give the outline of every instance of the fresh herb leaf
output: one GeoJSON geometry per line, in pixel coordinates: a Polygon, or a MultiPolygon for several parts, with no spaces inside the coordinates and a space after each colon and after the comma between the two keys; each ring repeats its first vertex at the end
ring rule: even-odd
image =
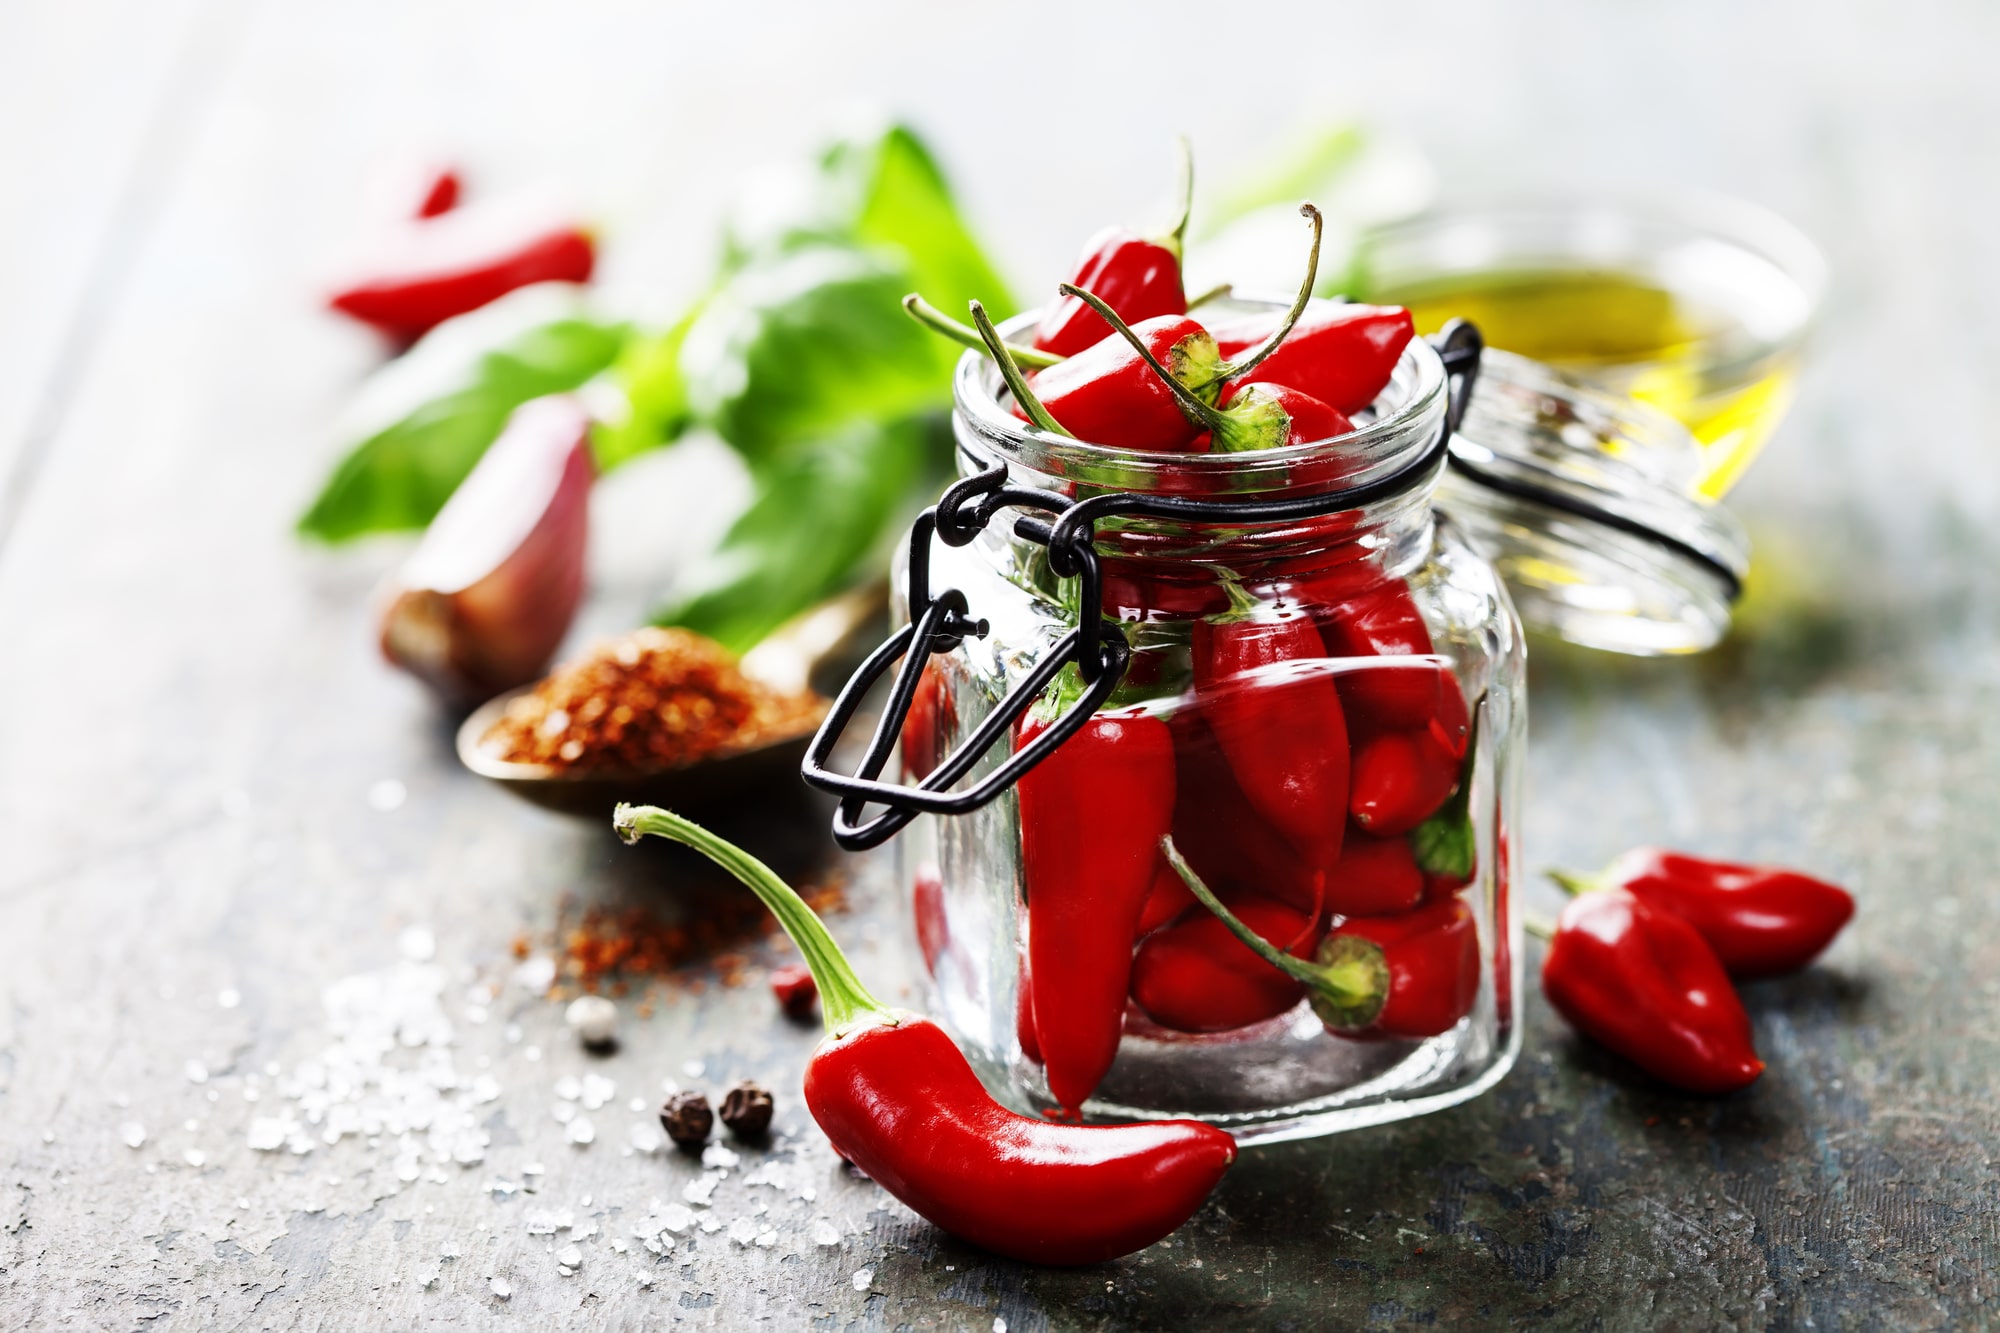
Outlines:
{"type": "Polygon", "coordinates": [[[784,621],[878,567],[882,535],[904,519],[944,453],[950,430],[942,417],[929,415],[888,423],[861,420],[810,448],[783,455],[759,474],[759,493],[705,561],[683,575],[677,600],[654,617],[657,624],[684,626],[710,636],[735,651],[746,651],[784,621]]]}
{"type": "Polygon", "coordinates": [[[575,389],[607,367],[625,344],[630,326],[596,319],[583,312],[573,287],[553,284],[522,289],[482,309],[439,326],[399,360],[384,369],[367,385],[343,435],[355,441],[297,526],[302,533],[335,543],[375,532],[425,527],[499,434],[513,408],[530,399],[575,389]]]}
{"type": "Polygon", "coordinates": [[[625,413],[617,421],[597,421],[592,430],[593,458],[600,476],[642,454],[677,440],[694,422],[681,363],[681,353],[688,332],[701,312],[699,303],[670,328],[659,333],[633,336],[607,374],[610,386],[624,395],[625,413]]]}
{"type": "Polygon", "coordinates": [[[760,469],[787,450],[844,432],[855,423],[896,421],[917,411],[949,405],[949,373],[956,351],[907,319],[898,303],[910,280],[906,272],[880,256],[853,248],[820,244],[752,265],[736,274],[711,299],[688,332],[680,360],[693,412],[760,469]]]}

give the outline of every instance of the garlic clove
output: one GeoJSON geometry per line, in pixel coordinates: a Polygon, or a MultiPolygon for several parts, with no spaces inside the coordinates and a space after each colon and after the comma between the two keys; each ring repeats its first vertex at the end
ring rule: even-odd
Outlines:
{"type": "Polygon", "coordinates": [[[384,656],[454,700],[476,702],[536,679],[545,671],[568,629],[583,595],[591,465],[588,417],[575,398],[551,395],[517,407],[501,434],[432,522],[421,543],[392,584],[380,626],[384,656]]]}

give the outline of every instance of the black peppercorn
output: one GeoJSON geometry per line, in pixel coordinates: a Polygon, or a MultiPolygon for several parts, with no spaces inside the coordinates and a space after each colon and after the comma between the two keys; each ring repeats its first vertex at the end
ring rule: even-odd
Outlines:
{"type": "Polygon", "coordinates": [[[770,1093],[753,1082],[746,1080],[735,1085],[725,1094],[720,1111],[722,1120],[732,1134],[740,1139],[753,1140],[762,1138],[768,1131],[773,1115],[773,1100],[770,1093]]]}
{"type": "MultiPolygon", "coordinates": [[[[709,1138],[713,1127],[713,1112],[704,1094],[698,1091],[674,1093],[667,1100],[660,1111],[660,1119],[667,1136],[684,1151],[699,1151],[709,1138]]],[[[728,1105],[725,1101],[724,1118],[728,1118],[728,1105]]]]}

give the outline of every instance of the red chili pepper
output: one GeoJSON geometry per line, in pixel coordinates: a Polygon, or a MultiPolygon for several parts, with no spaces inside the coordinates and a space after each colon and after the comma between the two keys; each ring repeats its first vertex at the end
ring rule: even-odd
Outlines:
{"type": "MultiPolygon", "coordinates": [[[[1003,362],[996,332],[990,345],[1015,397],[1014,416],[1084,441],[1113,448],[1173,452],[1185,451],[1200,429],[1176,398],[1173,376],[1201,377],[1222,363],[1207,332],[1197,321],[1185,316],[1164,316],[1145,321],[1132,331],[1134,343],[1120,337],[1103,339],[1083,352],[1040,371],[1017,385],[1018,370],[1011,370],[1011,352],[1003,362]],[[1146,357],[1167,368],[1164,376],[1156,374],[1146,357]]],[[[972,314],[982,333],[990,326],[982,308],[974,301],[972,314]]]]}
{"type": "Polygon", "coordinates": [[[1618,889],[1586,894],[1570,902],[1560,916],[1542,968],[1543,991],[1552,1005],[1578,1030],[1670,1084],[1694,1093],[1720,1095],[1748,1085],[1765,1067],[1754,1050],[1750,1020],[1714,952],[1693,926],[1618,889]]]}
{"type": "Polygon", "coordinates": [[[1197,902],[1176,873],[1162,858],[1146,899],[1134,934],[1141,939],[1184,914],[1197,902]]]}
{"type": "Polygon", "coordinates": [[[1248,802],[1317,869],[1328,869],[1338,861],[1349,801],[1348,738],[1337,690],[1331,676],[1311,669],[1249,677],[1248,671],[1323,657],[1324,650],[1311,616],[1293,607],[1258,608],[1241,589],[1231,585],[1232,613],[1194,622],[1192,648],[1195,687],[1207,722],[1248,802]]]}
{"type": "Polygon", "coordinates": [[[1462,753],[1453,753],[1433,728],[1380,734],[1358,745],[1353,756],[1348,810],[1359,827],[1378,837],[1394,837],[1411,832],[1442,807],[1458,786],[1462,753]]]}
{"type": "MultiPolygon", "coordinates": [[[[1309,862],[1246,798],[1198,707],[1182,707],[1169,723],[1175,745],[1177,784],[1173,837],[1185,856],[1213,883],[1280,901],[1301,912],[1318,916],[1325,892],[1322,868],[1309,862]]],[[[1175,873],[1173,882],[1186,894],[1175,873]]]]}
{"type": "Polygon", "coordinates": [[[1406,838],[1377,838],[1351,828],[1346,835],[1340,859],[1326,878],[1325,907],[1330,912],[1346,916],[1383,916],[1410,911],[1423,901],[1426,879],[1406,838]]]}
{"type": "MultiPolygon", "coordinates": [[[[1428,628],[1405,582],[1394,578],[1342,597],[1330,578],[1316,582],[1301,580],[1301,596],[1309,598],[1329,654],[1334,657],[1427,656],[1435,652],[1428,628]]],[[[1364,735],[1426,727],[1434,717],[1445,721],[1447,746],[1454,748],[1467,723],[1464,696],[1451,672],[1434,664],[1386,664],[1380,667],[1343,673],[1338,683],[1355,731],[1364,735]]]]}
{"type": "MultiPolygon", "coordinates": [[[[1295,1006],[1305,992],[1298,982],[1274,969],[1232,936],[1226,926],[1211,914],[1200,913],[1149,935],[1140,946],[1133,967],[1132,999],[1160,1026],[1181,1032],[1213,1032],[1234,1030],[1281,1015],[1295,1006]]],[[[1309,957],[1318,940],[1315,917],[1279,903],[1259,898],[1240,898],[1236,909],[1256,930],[1272,939],[1291,940],[1300,958],[1309,957]]]]}
{"type": "Polygon", "coordinates": [[[456,210],[402,229],[400,252],[379,259],[364,276],[341,286],[328,300],[331,307],[402,341],[413,340],[444,320],[476,309],[520,287],[543,281],[588,282],[594,267],[595,249],[590,233],[573,223],[523,217],[471,207],[456,210]]]}
{"type": "Polygon", "coordinates": [[[947,1034],[923,1017],[889,1010],[869,994],[810,907],[760,861],[680,817],[657,809],[620,806],[613,824],[628,841],[649,833],[686,843],[714,859],[759,895],[794,940],[817,978],[828,1034],[808,1062],[804,1080],[805,1103],[837,1152],[922,1216],[963,1239],[1009,1257],[1046,1264],[1091,1264],[1132,1252],[1169,1234],[1193,1213],[1235,1157],[1234,1139],[1218,1128],[1188,1120],[1109,1126],[1058,1125],[1023,1117],[995,1103],[947,1034]]]}
{"type": "Polygon", "coordinates": [[[1035,1015],[1027,949],[1024,938],[1018,950],[1018,982],[1016,1012],[1016,1030],[1017,1042],[1026,1058],[1037,1065],[1043,1063],[1035,1027],[1035,1015]]]}
{"type": "MultiPolygon", "coordinates": [[[[1036,1032],[1052,1095],[1070,1112],[1077,1112],[1113,1062],[1120,1041],[1136,928],[1155,875],[1158,843],[1171,826],[1175,797],[1174,752],[1167,725],[1157,717],[1131,709],[1099,714],[1022,778],[1017,786],[1022,843],[1022,876],[1027,898],[1030,968],[1035,980],[1036,1032]]],[[[1020,744],[1025,746],[1049,724],[1038,712],[1022,730],[1020,744]]]]}
{"type": "Polygon", "coordinates": [[[949,933],[943,897],[941,874],[936,865],[927,862],[919,866],[914,879],[912,894],[912,912],[918,944],[927,974],[935,976],[939,961],[949,947],[949,933]]]}
{"type": "Polygon", "coordinates": [[[770,985],[774,996],[787,1016],[797,1020],[810,1019],[817,1001],[817,987],[809,967],[802,963],[785,966],[774,970],[770,978],[770,985]]]}
{"type": "MultiPolygon", "coordinates": [[[[1068,282],[1097,294],[1130,323],[1188,313],[1178,247],[1147,239],[1120,227],[1105,228],[1090,239],[1068,282]]],[[[1080,353],[1111,335],[1111,330],[1097,314],[1075,297],[1063,297],[1047,309],[1036,329],[1032,345],[1037,349],[1066,357],[1080,353]]]]}
{"type": "MultiPolygon", "coordinates": [[[[1351,414],[1371,405],[1387,384],[1403,350],[1415,333],[1410,313],[1402,308],[1319,302],[1308,308],[1280,349],[1241,377],[1247,382],[1291,385],[1341,412],[1351,414]]],[[[1217,324],[1214,333],[1224,356],[1235,357],[1269,338],[1276,322],[1270,314],[1260,313],[1217,324]]]]}
{"type": "Polygon", "coordinates": [[[1227,595],[1212,576],[1189,577],[1184,573],[1168,572],[1154,573],[1132,561],[1114,559],[1102,561],[1102,604],[1106,616],[1155,613],[1179,619],[1208,615],[1228,609],[1227,595]]]}
{"type": "Polygon", "coordinates": [[[1309,963],[1282,951],[1215,897],[1169,841],[1164,850],[1189,887],[1226,928],[1266,962],[1307,987],[1311,1007],[1330,1031],[1351,1038],[1426,1038],[1447,1032],[1469,1012],[1478,995],[1480,970],[1476,924],[1468,907],[1456,898],[1395,917],[1349,917],[1321,942],[1309,963]]]}
{"type": "Polygon", "coordinates": [[[1703,936],[1731,978],[1754,979],[1803,969],[1827,947],[1854,913],[1854,899],[1842,888],[1791,870],[1711,860],[1647,846],[1625,853],[1597,876],[1587,877],[1556,871],[1549,874],[1568,891],[1579,894],[1609,888],[1623,889],[1650,907],[1684,920],[1703,936]]]}
{"type": "MultiPolygon", "coordinates": [[[[1275,442],[1262,439],[1252,443],[1239,442],[1237,449],[1283,447],[1328,440],[1351,432],[1356,428],[1348,417],[1307,394],[1283,385],[1229,385],[1218,400],[1218,407],[1225,411],[1233,407],[1241,410],[1251,404],[1273,404],[1286,415],[1284,438],[1275,442]]],[[[1203,431],[1187,452],[1201,453],[1216,452],[1213,431],[1203,431]]]]}
{"type": "Polygon", "coordinates": [[[461,193],[461,180],[455,169],[448,167],[436,167],[430,172],[417,201],[415,216],[419,219],[429,219],[450,211],[456,207],[461,193]]]}
{"type": "MultiPolygon", "coordinates": [[[[1188,307],[1180,265],[1192,201],[1192,163],[1185,139],[1180,141],[1180,207],[1176,224],[1160,238],[1147,238],[1120,227],[1108,227],[1091,238],[1068,281],[1099,295],[1131,324],[1159,316],[1187,314],[1188,307]]],[[[1064,356],[1077,354],[1110,334],[1110,328],[1082,302],[1066,296],[1048,308],[1037,326],[1033,345],[1038,349],[1064,356]]]]}
{"type": "Polygon", "coordinates": [[[949,723],[955,718],[955,709],[936,662],[926,662],[914,691],[901,733],[901,752],[904,771],[909,779],[920,782],[934,771],[941,758],[941,722],[949,723]]]}

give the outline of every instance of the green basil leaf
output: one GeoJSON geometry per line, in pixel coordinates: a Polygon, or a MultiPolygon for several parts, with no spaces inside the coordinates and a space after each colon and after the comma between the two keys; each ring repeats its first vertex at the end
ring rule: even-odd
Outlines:
{"type": "Polygon", "coordinates": [[[367,384],[341,435],[354,442],[297,526],[303,534],[336,543],[374,532],[425,527],[499,434],[513,408],[530,399],[575,389],[603,370],[618,355],[630,332],[628,325],[603,321],[584,313],[576,289],[563,283],[524,288],[482,309],[439,326],[367,384]]]}
{"type": "Polygon", "coordinates": [[[654,615],[656,624],[684,626],[710,636],[736,652],[746,651],[791,617],[881,566],[883,537],[908,516],[945,455],[950,429],[942,416],[930,415],[891,423],[861,422],[813,447],[792,451],[761,474],[758,495],[703,562],[683,574],[675,601],[654,615]]]}
{"type": "Polygon", "coordinates": [[[609,386],[624,396],[625,413],[618,421],[598,421],[592,427],[592,452],[598,472],[604,474],[642,454],[677,440],[693,422],[686,380],[681,368],[681,353],[688,332],[701,312],[699,303],[671,328],[658,333],[631,337],[608,373],[609,386]]]}
{"type": "Polygon", "coordinates": [[[736,274],[711,298],[687,334],[680,361],[692,411],[759,468],[775,456],[845,430],[857,422],[893,421],[949,402],[950,371],[958,350],[910,321],[898,304],[910,281],[907,273],[881,256],[853,248],[817,245],[752,265],[736,274]]]}

